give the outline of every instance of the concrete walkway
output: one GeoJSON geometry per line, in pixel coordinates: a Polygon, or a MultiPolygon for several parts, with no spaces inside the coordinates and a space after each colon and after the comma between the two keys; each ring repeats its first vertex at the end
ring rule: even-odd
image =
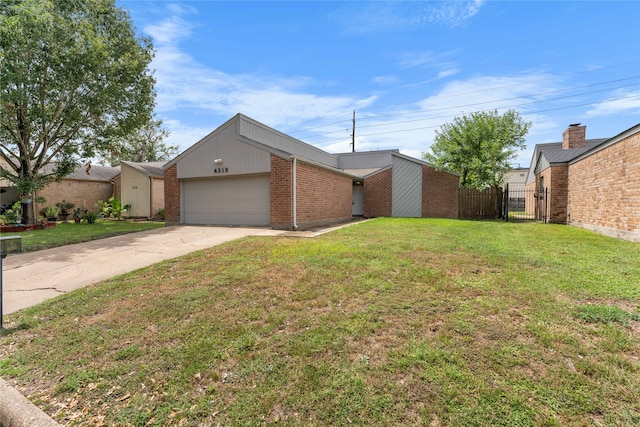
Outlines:
{"type": "MultiPolygon", "coordinates": [[[[4,314],[9,314],[27,307],[31,307],[56,296],[100,281],[166,260],[247,236],[267,236],[292,235],[292,232],[261,228],[172,226],[162,228],[23,254],[9,256],[3,260],[3,302],[4,314]]],[[[309,236],[309,232],[295,232],[300,237],[309,236]]]]}

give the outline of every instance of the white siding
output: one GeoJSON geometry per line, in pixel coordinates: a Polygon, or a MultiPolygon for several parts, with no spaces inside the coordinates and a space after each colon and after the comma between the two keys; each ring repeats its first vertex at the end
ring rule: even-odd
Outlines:
{"type": "Polygon", "coordinates": [[[148,176],[130,167],[123,163],[121,166],[121,201],[123,206],[127,204],[131,205],[131,209],[126,214],[134,217],[147,217],[151,216],[150,207],[151,191],[150,184],[150,180],[148,176]]]}
{"type": "Polygon", "coordinates": [[[264,226],[270,225],[270,191],[269,174],[229,177],[223,177],[187,180],[182,181],[182,203],[183,209],[182,216],[184,224],[264,226]]]}
{"type": "Polygon", "coordinates": [[[392,179],[392,217],[422,217],[422,165],[395,156],[393,160],[392,179]]]}

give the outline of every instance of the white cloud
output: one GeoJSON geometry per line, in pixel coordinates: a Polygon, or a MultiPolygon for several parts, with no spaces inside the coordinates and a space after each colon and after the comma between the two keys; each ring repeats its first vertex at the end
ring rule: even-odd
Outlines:
{"type": "Polygon", "coordinates": [[[395,83],[397,83],[399,79],[398,78],[397,76],[391,76],[385,75],[387,76],[377,76],[372,79],[373,82],[380,85],[387,85],[395,83]]]}
{"type": "Polygon", "coordinates": [[[461,26],[478,13],[485,0],[464,1],[460,0],[454,1],[437,1],[433,2],[417,1],[399,2],[401,1],[359,2],[351,3],[334,16],[340,22],[352,32],[361,34],[369,32],[390,31],[397,31],[422,27],[432,24],[454,27],[461,26]]]}
{"type": "Polygon", "coordinates": [[[189,22],[182,18],[175,15],[156,24],[151,24],[144,27],[143,31],[152,37],[154,41],[157,45],[168,45],[175,46],[181,41],[192,35],[192,30],[193,26],[189,22]]]}
{"type": "Polygon", "coordinates": [[[611,96],[609,100],[598,103],[592,108],[586,112],[586,116],[591,117],[609,116],[619,114],[640,114],[640,91],[636,92],[632,92],[618,91],[611,96]]]}

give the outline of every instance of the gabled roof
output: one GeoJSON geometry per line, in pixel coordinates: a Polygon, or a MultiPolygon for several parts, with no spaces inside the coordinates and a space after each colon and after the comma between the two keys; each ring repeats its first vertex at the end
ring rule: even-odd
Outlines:
{"type": "Polygon", "coordinates": [[[423,165],[432,166],[421,160],[401,154],[398,150],[386,150],[363,152],[332,154],[283,133],[242,114],[238,113],[213,131],[172,160],[163,165],[163,170],[170,168],[199,147],[206,144],[230,126],[236,126],[236,136],[237,140],[284,158],[292,158],[318,165],[359,178],[375,174],[392,166],[392,157],[396,156],[423,165]],[[352,158],[348,165],[341,165],[343,158],[352,158]]]}
{"type": "Polygon", "coordinates": [[[337,166],[337,160],[335,156],[320,149],[283,133],[240,113],[238,113],[230,119],[183,152],[175,158],[164,165],[163,171],[175,165],[182,158],[186,156],[200,146],[207,143],[217,134],[229,126],[234,125],[238,126],[237,137],[240,141],[259,148],[278,156],[285,158],[295,156],[331,167],[337,166]]]}
{"type": "Polygon", "coordinates": [[[541,144],[536,144],[532,157],[531,163],[528,169],[528,174],[526,182],[528,184],[533,182],[537,167],[542,161],[552,165],[567,163],[606,140],[608,138],[600,138],[596,139],[589,139],[585,141],[585,148],[566,149],[562,149],[562,142],[547,143],[541,144]]]}
{"type": "Polygon", "coordinates": [[[163,168],[167,162],[166,161],[158,162],[136,162],[122,161],[121,163],[134,169],[150,177],[163,177],[163,168]]]}

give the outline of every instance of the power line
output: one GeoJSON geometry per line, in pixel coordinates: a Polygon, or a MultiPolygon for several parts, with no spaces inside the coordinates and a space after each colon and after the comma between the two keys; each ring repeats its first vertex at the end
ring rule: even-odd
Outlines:
{"type": "MultiPolygon", "coordinates": [[[[632,84],[628,85],[624,85],[586,92],[559,97],[546,99],[538,101],[534,101],[491,108],[494,109],[499,109],[519,107],[523,106],[550,102],[569,98],[582,96],[602,92],[634,86],[637,84],[632,84]]],[[[496,100],[440,108],[420,111],[422,113],[441,111],[494,103],[516,99],[527,98],[527,96],[515,97],[496,100]]],[[[443,116],[428,117],[399,121],[388,122],[369,125],[360,126],[360,128],[366,128],[387,126],[435,119],[451,117],[456,115],[447,114],[443,116]]],[[[304,139],[310,139],[329,135],[345,131],[341,128],[340,130],[307,136],[304,139]]],[[[549,93],[559,92],[557,91],[553,91],[549,93]]],[[[620,79],[624,81],[629,79],[620,79]]],[[[586,85],[590,86],[594,85],[586,85]]],[[[536,96],[540,95],[532,95],[536,96]]]]}
{"type": "MultiPolygon", "coordinates": [[[[584,106],[601,104],[601,103],[621,100],[640,99],[640,95],[634,95],[625,97],[608,99],[603,101],[593,102],[573,105],[569,106],[546,109],[534,111],[529,112],[528,114],[534,114],[551,111],[574,108],[584,106]]],[[[365,134],[360,135],[360,137],[374,136],[379,135],[397,133],[436,128],[440,127],[440,125],[433,125],[427,126],[414,128],[390,131],[365,134]]],[[[341,141],[344,139],[342,138],[338,139],[321,142],[324,144],[341,141]]],[[[456,115],[449,115],[445,116],[435,117],[423,120],[435,119],[440,118],[453,117],[456,115]]],[[[485,111],[490,111],[488,110],[482,110],[485,111]]]]}
{"type": "MultiPolygon", "coordinates": [[[[554,76],[536,80],[529,81],[529,83],[537,83],[545,81],[553,80],[564,77],[569,77],[577,75],[589,73],[640,63],[640,61],[632,61],[625,63],[619,64],[571,73],[559,76],[554,76]]],[[[476,94],[494,90],[512,87],[520,85],[520,82],[508,85],[489,88],[443,96],[437,98],[443,99],[476,94]]],[[[346,123],[348,119],[340,121],[289,132],[292,135],[320,128],[327,127],[339,124],[346,123]]],[[[639,76],[635,76],[626,78],[597,83],[590,85],[579,86],[571,88],[558,90],[559,91],[565,91],[600,85],[620,81],[636,78],[639,76]]],[[[369,116],[365,118],[376,118],[391,117],[396,115],[415,114],[425,111],[415,111],[417,112],[399,113],[388,115],[369,116]]],[[[377,108],[383,108],[391,106],[416,104],[416,101],[409,101],[411,102],[381,105],[377,108]]],[[[544,92],[544,93],[529,95],[530,96],[538,96],[545,93],[553,93],[557,91],[544,92]]]]}

